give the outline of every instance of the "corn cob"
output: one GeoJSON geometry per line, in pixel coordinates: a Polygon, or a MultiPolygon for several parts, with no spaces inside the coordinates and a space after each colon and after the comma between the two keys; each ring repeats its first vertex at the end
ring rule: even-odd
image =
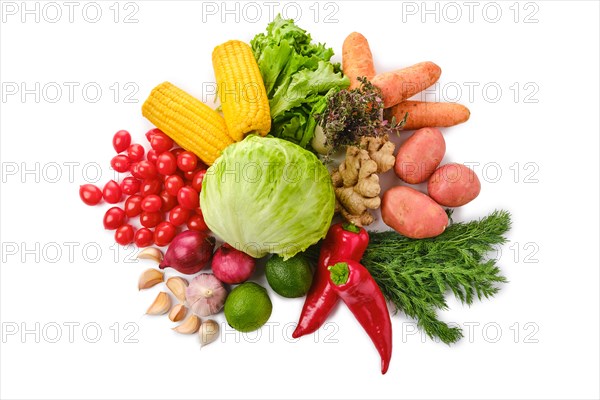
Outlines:
{"type": "Polygon", "coordinates": [[[164,82],[153,89],[150,95],[142,107],[142,114],[151,122],[183,148],[194,153],[207,165],[211,165],[220,155],[223,149],[234,142],[228,135],[225,121],[220,114],[192,96],[168,82],[164,82]]]}
{"type": "Polygon", "coordinates": [[[247,133],[255,133],[265,136],[271,129],[271,121],[269,105],[265,87],[258,65],[254,57],[250,46],[242,41],[232,40],[216,47],[212,54],[213,66],[217,83],[217,91],[220,99],[225,120],[229,134],[235,141],[241,141],[247,133]]]}

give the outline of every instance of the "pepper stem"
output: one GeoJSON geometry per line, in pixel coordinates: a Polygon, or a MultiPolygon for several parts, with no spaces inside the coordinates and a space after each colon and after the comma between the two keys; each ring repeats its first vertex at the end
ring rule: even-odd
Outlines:
{"type": "Polygon", "coordinates": [[[328,267],[330,274],[332,282],[336,285],[342,285],[348,282],[349,274],[349,269],[348,264],[344,262],[340,262],[328,267]]]}
{"type": "Polygon", "coordinates": [[[352,223],[344,223],[342,226],[343,229],[350,232],[358,234],[359,232],[360,234],[360,228],[354,224],[352,223]]]}

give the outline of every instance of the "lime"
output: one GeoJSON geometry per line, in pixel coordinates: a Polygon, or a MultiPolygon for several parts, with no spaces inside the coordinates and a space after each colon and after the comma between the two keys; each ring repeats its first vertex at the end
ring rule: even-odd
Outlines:
{"type": "Polygon", "coordinates": [[[248,332],[256,330],[265,324],[268,320],[272,311],[272,304],[265,288],[253,282],[245,282],[234,288],[227,297],[224,307],[224,312],[227,322],[235,329],[241,332],[248,332]]]}
{"type": "Polygon", "coordinates": [[[278,255],[274,255],[267,261],[265,271],[267,280],[272,289],[277,293],[283,297],[292,298],[304,296],[310,288],[312,281],[312,272],[308,261],[305,256],[299,253],[285,261],[278,255]]]}

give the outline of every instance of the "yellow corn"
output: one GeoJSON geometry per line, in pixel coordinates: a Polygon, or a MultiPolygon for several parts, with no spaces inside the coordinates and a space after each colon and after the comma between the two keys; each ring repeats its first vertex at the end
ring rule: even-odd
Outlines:
{"type": "Polygon", "coordinates": [[[169,82],[164,82],[153,89],[150,95],[142,107],[142,114],[151,122],[183,148],[194,153],[207,165],[211,165],[219,156],[224,148],[234,142],[228,135],[225,121],[219,113],[169,82]]]}
{"type": "Polygon", "coordinates": [[[269,105],[265,87],[259,68],[249,45],[240,41],[232,40],[216,47],[213,52],[212,59],[217,85],[217,91],[221,102],[223,113],[229,134],[235,141],[241,141],[247,133],[255,133],[265,136],[271,129],[271,121],[269,105]]]}

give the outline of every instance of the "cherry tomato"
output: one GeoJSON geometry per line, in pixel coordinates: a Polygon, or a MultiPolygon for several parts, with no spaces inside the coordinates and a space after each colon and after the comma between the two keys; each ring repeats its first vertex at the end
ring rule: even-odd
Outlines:
{"type": "Polygon", "coordinates": [[[162,205],[162,199],[158,195],[152,194],[151,195],[145,196],[142,201],[141,206],[142,210],[149,212],[156,212],[160,210],[162,205]]]}
{"type": "Polygon", "coordinates": [[[173,149],[172,148],[171,152],[176,158],[182,153],[186,150],[185,149],[178,147],[173,149]]]}
{"type": "Polygon", "coordinates": [[[139,172],[139,170],[138,163],[131,163],[130,166],[130,172],[132,176],[138,179],[143,179],[139,172]]]}
{"type": "Polygon", "coordinates": [[[102,192],[96,185],[90,184],[80,185],[79,193],[81,200],[86,204],[92,206],[98,204],[101,200],[103,196],[102,192]]]}
{"type": "Polygon", "coordinates": [[[134,240],[135,244],[139,247],[146,247],[151,246],[154,242],[154,235],[153,231],[147,228],[140,228],[135,234],[134,240]]]}
{"type": "Polygon", "coordinates": [[[195,208],[199,207],[199,197],[198,193],[192,187],[188,186],[183,186],[178,192],[177,196],[179,204],[183,207],[190,210],[194,210],[195,208]]]}
{"type": "Polygon", "coordinates": [[[145,150],[143,146],[139,144],[133,144],[129,146],[127,150],[128,156],[131,162],[137,162],[143,160],[145,150]]]}
{"type": "Polygon", "coordinates": [[[208,231],[209,229],[205,222],[202,214],[200,213],[193,213],[189,218],[187,222],[188,229],[198,231],[208,231]]]}
{"type": "Polygon", "coordinates": [[[176,234],[177,230],[175,226],[169,222],[164,221],[164,222],[159,223],[155,230],[154,237],[154,241],[157,246],[164,246],[168,244],[172,241],[176,234]]]}
{"type": "Polygon", "coordinates": [[[206,169],[201,169],[203,170],[197,170],[192,180],[191,184],[192,188],[198,192],[201,192],[203,179],[206,173],[206,169]]]}
{"type": "Polygon", "coordinates": [[[176,175],[171,175],[166,178],[164,183],[165,189],[170,195],[177,196],[178,193],[180,189],[184,186],[184,182],[182,178],[180,176],[176,175]]]}
{"type": "Polygon", "coordinates": [[[164,133],[159,129],[157,128],[153,128],[146,132],[145,136],[149,143],[151,140],[151,138],[154,134],[159,133],[164,133]]]}
{"type": "Polygon", "coordinates": [[[150,178],[152,179],[147,179],[143,180],[141,186],[140,190],[140,194],[145,197],[146,196],[153,194],[157,195],[158,194],[159,194],[162,188],[162,184],[159,178],[150,178]]]}
{"type": "Polygon", "coordinates": [[[173,225],[178,226],[182,225],[187,222],[190,216],[190,210],[188,210],[180,206],[175,206],[169,213],[169,220],[173,225]]]}
{"type": "Polygon", "coordinates": [[[177,156],[177,167],[184,172],[188,171],[192,171],[196,168],[198,160],[194,153],[187,151],[185,151],[177,156]]]}
{"type": "Polygon", "coordinates": [[[103,189],[103,197],[105,201],[111,204],[115,204],[120,202],[122,196],[122,192],[120,187],[118,183],[111,179],[108,183],[106,183],[103,189]]]}
{"type": "Polygon", "coordinates": [[[173,140],[161,131],[153,133],[150,139],[151,147],[155,150],[160,153],[166,152],[166,151],[170,150],[173,145],[173,140]]]}
{"type": "Polygon", "coordinates": [[[130,165],[130,161],[128,157],[124,155],[118,155],[114,157],[113,157],[111,161],[111,167],[116,171],[121,173],[126,172],[129,170],[130,165]]]}
{"type": "Polygon", "coordinates": [[[157,176],[158,172],[155,165],[152,163],[148,161],[144,160],[145,161],[140,161],[137,165],[137,171],[140,176],[144,179],[153,178],[157,176]]]}
{"type": "Polygon", "coordinates": [[[119,244],[124,246],[132,243],[134,238],[135,231],[133,225],[125,224],[116,229],[115,234],[115,241],[119,244]]]}
{"type": "Polygon", "coordinates": [[[126,219],[126,215],[123,209],[116,207],[112,207],[106,211],[103,221],[104,227],[105,229],[112,230],[116,229],[125,223],[126,219]]]}
{"type": "Polygon", "coordinates": [[[120,185],[122,192],[128,195],[133,195],[137,193],[139,191],[140,187],[140,181],[135,178],[131,176],[124,178],[120,185]]]}
{"type": "Polygon", "coordinates": [[[139,215],[142,211],[142,205],[143,197],[139,195],[132,195],[126,199],[124,206],[125,214],[129,217],[133,217],[139,215]]]}
{"type": "Polygon", "coordinates": [[[147,160],[152,163],[156,164],[158,158],[158,154],[155,149],[150,149],[147,154],[147,160]]]}
{"type": "Polygon", "coordinates": [[[169,211],[179,204],[176,196],[170,194],[165,190],[164,190],[160,193],[160,197],[162,200],[162,204],[161,211],[165,212],[169,211]]]}
{"type": "Polygon", "coordinates": [[[160,154],[157,159],[156,164],[156,168],[158,172],[163,175],[170,175],[174,173],[177,168],[177,159],[172,153],[167,151],[160,154]]]}
{"type": "Polygon", "coordinates": [[[140,221],[141,225],[147,228],[152,228],[156,226],[161,222],[163,218],[161,213],[159,212],[151,212],[143,211],[140,215],[140,221]]]}
{"type": "Polygon", "coordinates": [[[131,137],[128,131],[124,130],[120,130],[114,134],[112,141],[113,147],[118,154],[126,150],[129,146],[131,142],[131,137]]]}
{"type": "Polygon", "coordinates": [[[194,175],[195,177],[196,170],[189,170],[191,171],[187,171],[183,172],[184,178],[187,182],[189,185],[193,180],[194,175]]]}

